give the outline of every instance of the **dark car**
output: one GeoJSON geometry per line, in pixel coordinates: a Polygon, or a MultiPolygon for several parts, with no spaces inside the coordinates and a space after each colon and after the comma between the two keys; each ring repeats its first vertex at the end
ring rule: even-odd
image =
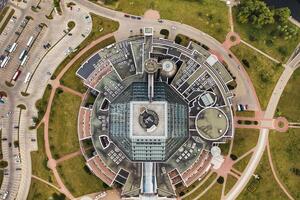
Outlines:
{"type": "Polygon", "coordinates": [[[137,17],[138,20],[141,20],[141,17],[137,17]]]}
{"type": "Polygon", "coordinates": [[[124,18],[125,17],[129,18],[131,16],[127,14],[124,14],[124,18]]]}

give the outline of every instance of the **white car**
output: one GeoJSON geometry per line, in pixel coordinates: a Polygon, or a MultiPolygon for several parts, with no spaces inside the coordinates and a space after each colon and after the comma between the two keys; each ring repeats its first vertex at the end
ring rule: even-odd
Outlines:
{"type": "Polygon", "coordinates": [[[17,163],[21,163],[21,160],[19,155],[15,155],[15,162],[17,163]]]}
{"type": "Polygon", "coordinates": [[[8,197],[8,193],[9,193],[7,190],[3,193],[2,198],[3,200],[7,198],[8,197]]]}

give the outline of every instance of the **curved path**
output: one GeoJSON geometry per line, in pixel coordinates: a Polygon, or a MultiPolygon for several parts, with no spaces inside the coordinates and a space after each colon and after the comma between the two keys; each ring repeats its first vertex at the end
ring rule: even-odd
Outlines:
{"type": "MultiPolygon", "coordinates": [[[[258,140],[258,142],[251,158],[244,172],[241,177],[227,195],[226,199],[230,200],[232,199],[236,199],[240,193],[244,188],[254,173],[257,165],[258,165],[261,158],[268,143],[268,139],[269,129],[264,128],[260,130],[260,134],[258,140]]],[[[266,110],[264,114],[264,119],[269,119],[273,118],[276,109],[281,96],[286,85],[292,74],[297,67],[300,61],[300,54],[296,55],[290,62],[285,65],[285,69],[277,82],[270,99],[266,110]]],[[[267,123],[262,121],[262,127],[267,123]]]]}
{"type": "Polygon", "coordinates": [[[222,44],[214,38],[203,32],[193,27],[177,22],[163,19],[163,23],[160,23],[156,20],[141,17],[143,18],[140,20],[136,20],[124,17],[124,13],[99,6],[95,6],[95,4],[88,1],[74,0],[74,2],[82,7],[85,7],[92,12],[96,14],[119,22],[120,26],[118,30],[115,34],[116,40],[124,40],[133,35],[140,35],[140,29],[146,27],[152,27],[157,32],[162,29],[166,29],[170,30],[169,39],[174,40],[176,35],[179,34],[188,35],[190,38],[200,42],[200,43],[204,44],[220,54],[223,59],[228,65],[230,70],[237,79],[238,87],[236,93],[245,98],[238,99],[244,102],[249,105],[252,110],[261,110],[257,96],[251,80],[246,72],[243,68],[241,63],[235,58],[231,58],[229,54],[233,55],[229,50],[224,48],[222,44]],[[176,26],[175,30],[171,28],[176,26]],[[132,29],[132,32],[128,31],[132,29]]]}
{"type": "Polygon", "coordinates": [[[61,88],[68,91],[73,93],[73,94],[81,96],[83,99],[83,95],[64,86],[60,85],[60,80],[63,76],[73,65],[82,55],[101,42],[106,39],[114,35],[111,33],[99,38],[91,43],[79,52],[62,70],[58,75],[55,80],[51,81],[50,82],[52,88],[47,107],[45,114],[43,118],[44,126],[44,137],[46,154],[48,158],[48,166],[52,171],[58,184],[61,189],[59,190],[63,193],[70,199],[74,199],[74,197],[66,187],[63,182],[56,168],[57,161],[53,159],[50,147],[49,140],[49,121],[51,109],[55,94],[57,88],[61,88]]]}
{"type": "Polygon", "coordinates": [[[270,148],[269,141],[267,143],[267,149],[268,157],[271,169],[274,177],[276,181],[285,194],[287,195],[289,199],[294,200],[294,199],[290,194],[283,184],[279,179],[276,173],[275,168],[273,164],[270,148]]]}

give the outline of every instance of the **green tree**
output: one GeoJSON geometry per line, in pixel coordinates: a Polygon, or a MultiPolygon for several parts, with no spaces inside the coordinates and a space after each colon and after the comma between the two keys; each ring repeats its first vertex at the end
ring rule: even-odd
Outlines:
{"type": "Polygon", "coordinates": [[[291,16],[291,12],[289,8],[285,7],[286,8],[279,8],[274,10],[274,19],[279,22],[283,23],[287,23],[288,22],[288,18],[291,16]]]}
{"type": "Polygon", "coordinates": [[[254,25],[255,27],[260,28],[268,24],[273,24],[274,22],[274,14],[268,7],[264,2],[257,0],[242,0],[239,6],[238,5],[238,10],[239,12],[237,18],[240,23],[250,23],[254,25]]]}

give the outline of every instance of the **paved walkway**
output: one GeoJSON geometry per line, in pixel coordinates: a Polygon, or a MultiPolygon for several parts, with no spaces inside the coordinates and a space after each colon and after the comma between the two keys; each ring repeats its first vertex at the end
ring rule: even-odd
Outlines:
{"type": "Polygon", "coordinates": [[[60,88],[64,91],[80,97],[83,99],[84,98],[84,94],[81,93],[72,89],[61,84],[60,83],[59,88],[60,88]]]}
{"type": "Polygon", "coordinates": [[[74,199],[74,197],[64,184],[56,168],[57,164],[57,163],[61,162],[66,159],[68,159],[71,157],[75,156],[80,153],[80,151],[73,153],[75,154],[70,154],[64,157],[63,157],[57,161],[53,159],[52,154],[50,149],[49,138],[49,121],[51,109],[55,94],[57,88],[61,88],[66,91],[70,92],[83,98],[85,96],[84,95],[67,87],[63,86],[60,84],[60,80],[63,76],[73,65],[78,59],[79,58],[90,49],[97,45],[97,44],[110,37],[114,35],[111,33],[99,38],[91,43],[78,53],[62,70],[56,78],[55,80],[50,81],[52,88],[47,107],[43,120],[44,124],[45,124],[44,133],[44,137],[46,154],[48,158],[48,166],[52,171],[59,186],[61,188],[60,191],[64,194],[70,199],[74,199]]]}
{"type": "Polygon", "coordinates": [[[273,164],[270,148],[269,141],[268,139],[267,146],[267,150],[269,163],[274,177],[279,186],[288,197],[289,199],[294,200],[294,199],[290,194],[286,188],[283,184],[279,179],[275,171],[275,168],[273,164]]]}
{"type": "Polygon", "coordinates": [[[79,151],[78,149],[78,151],[68,154],[56,160],[56,164],[58,164],[64,161],[78,156],[82,154],[80,149],[79,151]]]}
{"type": "Polygon", "coordinates": [[[255,47],[243,40],[241,40],[241,42],[254,50],[268,58],[273,61],[277,63],[281,63],[281,62],[267,54],[255,47]]]}
{"type": "Polygon", "coordinates": [[[194,192],[205,183],[208,179],[213,173],[211,170],[206,176],[198,185],[188,192],[181,197],[181,199],[184,199],[185,198],[194,192]]]}
{"type": "Polygon", "coordinates": [[[42,182],[55,189],[60,192],[62,191],[57,187],[51,183],[50,183],[47,181],[46,181],[43,179],[34,175],[32,175],[32,179],[33,178],[42,182]]]}

